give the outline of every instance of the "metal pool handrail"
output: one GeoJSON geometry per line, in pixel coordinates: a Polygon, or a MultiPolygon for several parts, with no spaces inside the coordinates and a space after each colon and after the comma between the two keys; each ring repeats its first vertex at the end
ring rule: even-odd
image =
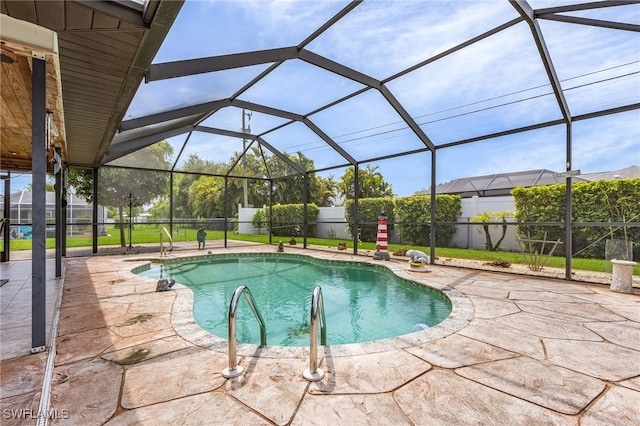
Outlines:
{"type": "Polygon", "coordinates": [[[226,378],[231,378],[236,377],[242,374],[243,368],[237,365],[236,349],[237,345],[236,336],[236,312],[239,300],[243,293],[259,324],[260,328],[261,342],[261,346],[266,346],[266,329],[264,321],[255,304],[249,288],[243,285],[238,287],[235,291],[230,302],[228,317],[228,324],[229,330],[228,334],[229,348],[229,367],[224,369],[222,375],[226,378]]]}
{"type": "Polygon", "coordinates": [[[169,239],[170,245],[168,250],[171,251],[173,250],[173,240],[171,236],[167,230],[164,226],[160,232],[160,248],[161,256],[166,255],[166,250],[164,250],[163,245],[163,232],[166,234],[169,239]]]}
{"type": "Polygon", "coordinates": [[[318,326],[318,316],[320,319],[320,335],[321,345],[326,346],[326,323],[323,305],[323,298],[321,288],[320,286],[316,286],[313,291],[312,296],[310,312],[310,361],[309,368],[303,372],[303,377],[309,381],[318,381],[323,379],[324,375],[323,370],[317,367],[318,337],[317,338],[318,326]]]}

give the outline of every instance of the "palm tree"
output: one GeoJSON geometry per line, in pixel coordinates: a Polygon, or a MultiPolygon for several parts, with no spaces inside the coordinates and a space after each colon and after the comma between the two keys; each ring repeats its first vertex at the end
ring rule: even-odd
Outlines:
{"type": "MultiPolygon", "coordinates": [[[[392,197],[393,193],[391,185],[386,182],[379,170],[379,167],[368,164],[365,169],[358,168],[358,178],[359,182],[358,195],[359,198],[369,198],[392,197]]],[[[351,199],[355,198],[354,184],[355,180],[354,168],[352,167],[346,169],[338,186],[339,190],[345,195],[347,199],[351,199]]]]}

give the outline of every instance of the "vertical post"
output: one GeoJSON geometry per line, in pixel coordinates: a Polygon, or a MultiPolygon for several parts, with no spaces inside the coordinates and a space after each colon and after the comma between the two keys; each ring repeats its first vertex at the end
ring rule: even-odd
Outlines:
{"type": "MultiPolygon", "coordinates": [[[[572,234],[573,230],[572,223],[572,180],[571,173],[568,173],[566,180],[566,202],[565,231],[565,280],[571,280],[572,258],[572,234]]],[[[566,171],[569,172],[572,170],[572,124],[570,121],[566,123],[566,171]]]]}
{"type": "Polygon", "coordinates": [[[95,254],[98,252],[98,214],[99,202],[98,195],[99,177],[98,168],[93,168],[93,185],[92,208],[92,253],[95,254]]]}
{"type": "Polygon", "coordinates": [[[66,163],[62,171],[62,198],[61,221],[62,235],[61,246],[62,256],[66,258],[66,252],[67,244],[66,240],[67,224],[67,216],[68,208],[67,210],[68,190],[68,169],[66,163]]]}
{"type": "Polygon", "coordinates": [[[174,235],[173,231],[174,209],[174,172],[175,171],[171,170],[170,175],[170,184],[169,197],[170,195],[169,204],[169,219],[170,235],[174,235]]]}
{"type": "Polygon", "coordinates": [[[307,239],[308,211],[307,205],[308,199],[308,174],[306,171],[303,178],[303,219],[303,248],[307,248],[307,239]]]}
{"type": "Polygon", "coordinates": [[[229,214],[228,205],[228,176],[225,176],[224,185],[224,203],[223,207],[224,217],[224,247],[227,248],[227,241],[228,219],[228,212],[229,214]]]}
{"type": "Polygon", "coordinates": [[[55,151],[55,202],[55,277],[59,279],[62,275],[62,242],[65,236],[62,217],[63,207],[63,194],[64,192],[62,174],[63,176],[63,171],[61,163],[60,148],[56,146],[55,151]]]}
{"type": "Polygon", "coordinates": [[[40,352],[46,350],[46,194],[47,150],[46,143],[46,59],[44,55],[33,53],[32,58],[32,193],[32,324],[32,353],[40,352]]]}
{"type": "Polygon", "coordinates": [[[436,257],[435,251],[436,241],[436,153],[435,148],[431,153],[431,171],[430,216],[430,254],[429,259],[431,264],[435,263],[434,261],[436,257]]]}
{"type": "Polygon", "coordinates": [[[133,251],[132,242],[132,226],[133,222],[132,211],[133,204],[137,197],[133,196],[130,192],[127,197],[126,197],[128,201],[129,207],[129,245],[128,249],[133,251]]]}
{"type": "Polygon", "coordinates": [[[352,228],[353,252],[354,255],[357,255],[358,250],[359,234],[358,230],[359,228],[359,217],[358,213],[359,209],[358,203],[359,176],[359,167],[356,163],[353,167],[354,167],[354,198],[352,206],[353,207],[352,216],[353,223],[352,228]]]}
{"type": "Polygon", "coordinates": [[[3,238],[3,250],[1,254],[0,262],[8,262],[10,259],[10,206],[10,193],[11,189],[10,182],[10,172],[7,172],[6,176],[2,176],[2,180],[4,180],[4,206],[3,217],[5,221],[3,228],[2,226],[3,238]]]}
{"type": "Polygon", "coordinates": [[[269,244],[272,244],[273,228],[273,222],[272,217],[273,219],[272,211],[273,189],[273,180],[269,178],[269,244]]]}

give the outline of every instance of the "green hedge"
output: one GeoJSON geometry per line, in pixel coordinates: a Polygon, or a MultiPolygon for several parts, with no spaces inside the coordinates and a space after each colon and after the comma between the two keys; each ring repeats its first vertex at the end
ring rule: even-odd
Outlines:
{"type": "MultiPolygon", "coordinates": [[[[269,230],[273,235],[284,236],[299,236],[303,235],[302,225],[304,222],[304,204],[289,204],[287,205],[276,205],[272,206],[272,229],[269,230]]],[[[317,220],[319,209],[317,205],[311,203],[307,205],[307,219],[309,223],[307,226],[307,235],[313,236],[315,231],[315,223],[317,220]]],[[[269,212],[268,208],[266,213],[267,219],[267,226],[269,226],[269,212]]]]}
{"type": "MultiPolygon", "coordinates": [[[[603,180],[591,182],[581,182],[572,185],[572,221],[577,222],[640,222],[640,178],[632,179],[603,180]]],[[[534,222],[540,221],[551,222],[565,222],[566,184],[525,188],[516,188],[512,190],[516,209],[515,217],[517,221],[534,222]]],[[[640,227],[574,227],[573,232],[573,243],[572,252],[584,257],[605,258],[605,240],[612,239],[628,240],[634,243],[635,259],[640,251],[640,227]]],[[[518,233],[521,238],[542,239],[546,231],[546,240],[565,239],[565,230],[563,226],[518,226],[518,233]]]]}
{"type": "MultiPolygon", "coordinates": [[[[395,222],[394,203],[394,199],[390,198],[364,198],[358,200],[358,219],[360,230],[360,241],[367,242],[376,242],[377,238],[377,223],[379,215],[384,212],[387,217],[388,222],[395,222]],[[366,224],[363,222],[371,222],[366,224]]],[[[353,229],[354,223],[354,217],[353,213],[354,205],[353,200],[346,200],[345,205],[345,218],[351,235],[355,235],[358,231],[353,229]]],[[[389,234],[393,229],[393,225],[389,223],[388,228],[389,234]]]]}
{"type": "MultiPolygon", "coordinates": [[[[377,223],[378,217],[383,210],[387,216],[389,234],[395,228],[394,222],[408,222],[408,224],[399,225],[399,235],[402,241],[407,244],[428,246],[430,239],[430,196],[411,196],[394,199],[388,198],[368,198],[360,199],[358,203],[358,221],[360,225],[360,240],[366,242],[375,242],[377,234],[377,223]]],[[[461,212],[461,200],[460,196],[442,195],[436,195],[436,220],[442,222],[456,222],[461,212]]],[[[442,247],[449,245],[456,231],[455,225],[439,225],[436,237],[436,244],[442,247]]],[[[348,224],[348,229],[353,234],[353,200],[346,200],[345,205],[345,218],[348,224]]]]}
{"type": "MultiPolygon", "coordinates": [[[[410,196],[396,199],[395,204],[396,216],[397,222],[406,222],[409,224],[403,224],[399,226],[399,235],[403,243],[415,245],[426,246],[430,246],[430,227],[428,226],[431,220],[431,196],[410,196]]],[[[461,213],[461,197],[452,195],[436,195],[436,222],[456,222],[461,213]]],[[[450,246],[452,239],[456,232],[456,225],[438,225],[436,235],[436,245],[439,247],[445,247],[450,246]]]]}

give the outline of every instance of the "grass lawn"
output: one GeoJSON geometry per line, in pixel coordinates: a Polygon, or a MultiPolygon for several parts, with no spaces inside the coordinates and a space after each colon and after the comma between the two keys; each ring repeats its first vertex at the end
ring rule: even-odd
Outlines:
{"type": "MultiPolygon", "coordinates": [[[[505,260],[513,264],[528,264],[520,252],[489,251],[459,248],[436,248],[436,256],[441,257],[476,260],[490,262],[498,260],[505,260]]],[[[162,227],[154,225],[135,225],[132,231],[133,244],[140,244],[159,243],[162,227]]],[[[611,272],[611,264],[608,260],[598,259],[572,258],[572,265],[573,269],[600,272],[611,272]]],[[[111,225],[108,229],[108,236],[98,236],[98,246],[120,245],[120,233],[118,228],[111,225]]],[[[190,228],[174,227],[173,242],[188,241],[196,241],[197,229],[190,228]]],[[[269,243],[269,235],[253,235],[245,234],[241,235],[230,232],[226,235],[228,239],[259,243],[269,243]]],[[[92,236],[73,236],[66,239],[67,248],[92,246],[92,236]]],[[[341,239],[317,238],[307,238],[308,245],[335,247],[340,242],[346,242],[341,239]]],[[[11,250],[31,250],[31,240],[11,240],[11,250]]],[[[551,256],[545,265],[549,267],[564,268],[566,259],[562,256],[551,256]]],[[[390,253],[402,248],[409,248],[419,250],[429,254],[429,247],[425,247],[396,244],[389,244],[388,249],[390,253]]],[[[220,240],[224,238],[224,231],[209,231],[207,233],[207,240],[220,240]]],[[[361,242],[358,249],[369,250],[375,250],[375,243],[361,242]]],[[[272,241],[275,245],[280,241],[287,243],[291,237],[273,236],[272,241]]],[[[55,248],[55,239],[48,238],[46,244],[48,248],[55,248]]],[[[634,275],[640,275],[640,262],[634,269],[634,275]]],[[[125,245],[129,242],[128,228],[125,228],[125,245]]],[[[302,237],[297,237],[298,243],[302,243],[302,237]]],[[[352,241],[346,241],[348,246],[352,246],[352,241]]]]}

